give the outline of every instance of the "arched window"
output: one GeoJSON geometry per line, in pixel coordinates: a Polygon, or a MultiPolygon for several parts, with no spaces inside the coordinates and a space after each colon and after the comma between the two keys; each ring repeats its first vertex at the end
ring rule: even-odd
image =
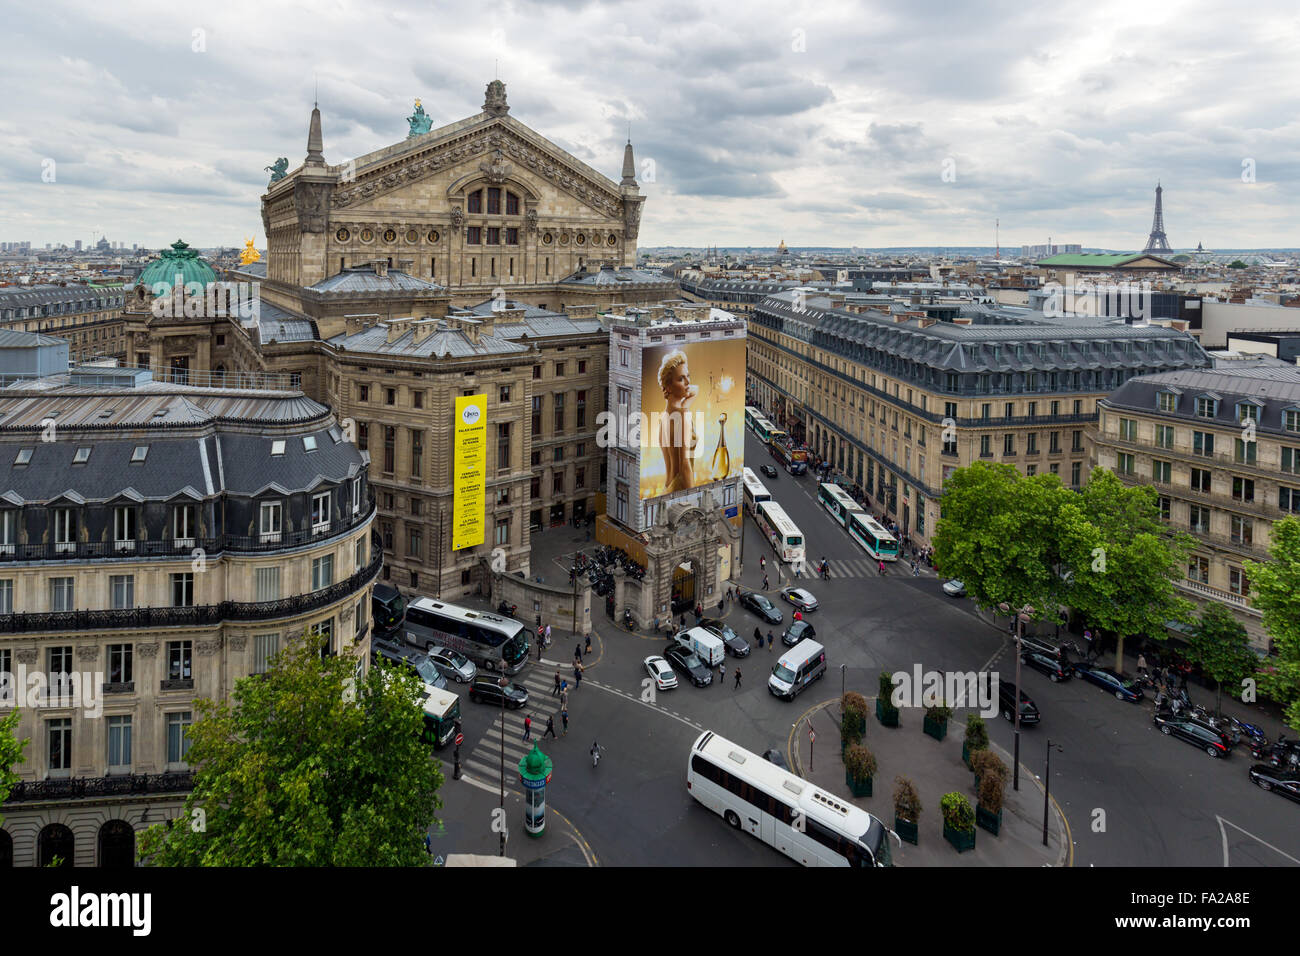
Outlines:
{"type": "Polygon", "coordinates": [[[53,865],[55,860],[59,860],[59,865],[70,867],[75,865],[75,841],[73,832],[64,824],[52,823],[42,829],[38,837],[38,866],[43,868],[53,865]]]}
{"type": "Polygon", "coordinates": [[[135,850],[135,830],[129,823],[121,820],[114,820],[106,823],[100,828],[98,836],[98,867],[103,868],[131,868],[136,865],[135,850]]]}
{"type": "Polygon", "coordinates": [[[506,192],[506,209],[505,214],[511,216],[517,216],[520,214],[519,197],[512,192],[506,192]]]}
{"type": "Polygon", "coordinates": [[[482,214],[483,210],[483,198],[482,191],[478,190],[468,195],[467,200],[467,213],[472,214],[482,214]]]}

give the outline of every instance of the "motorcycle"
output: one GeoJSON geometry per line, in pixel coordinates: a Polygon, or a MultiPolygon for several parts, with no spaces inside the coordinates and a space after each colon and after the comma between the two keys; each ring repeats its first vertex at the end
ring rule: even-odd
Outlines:
{"type": "Polygon", "coordinates": [[[1269,742],[1261,727],[1228,715],[1227,721],[1237,733],[1252,746],[1267,747],[1269,742]]]}
{"type": "Polygon", "coordinates": [[[509,617],[513,617],[517,610],[517,605],[512,604],[508,606],[504,600],[499,603],[497,607],[497,613],[503,616],[509,617]]]}
{"type": "Polygon", "coordinates": [[[1283,733],[1271,746],[1266,743],[1251,745],[1251,752],[1254,759],[1266,761],[1274,767],[1289,766],[1293,768],[1300,764],[1300,741],[1288,740],[1283,733]]]}
{"type": "Polygon", "coordinates": [[[623,624],[630,631],[635,629],[635,622],[630,608],[624,610],[623,624]]]}

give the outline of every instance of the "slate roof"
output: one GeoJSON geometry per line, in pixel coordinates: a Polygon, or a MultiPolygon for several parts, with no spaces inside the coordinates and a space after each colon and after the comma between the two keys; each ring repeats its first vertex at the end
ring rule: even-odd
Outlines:
{"type": "Polygon", "coordinates": [[[603,287],[645,285],[675,285],[674,280],[661,274],[639,269],[625,267],[616,269],[605,268],[592,272],[577,272],[560,280],[558,284],[603,287]]]}
{"type": "Polygon", "coordinates": [[[458,358],[471,356],[516,354],[530,351],[529,347],[512,341],[500,332],[480,336],[478,343],[473,343],[465,332],[457,329],[443,328],[433,332],[421,341],[416,343],[416,329],[412,329],[391,343],[387,341],[388,327],[378,324],[370,328],[353,333],[343,333],[327,340],[333,347],[353,352],[361,352],[408,357],[458,358]]]}
{"type": "Polygon", "coordinates": [[[308,491],[324,481],[339,482],[356,476],[366,467],[363,453],[343,439],[328,409],[297,393],[197,389],[155,383],[136,389],[79,388],[54,384],[43,394],[29,388],[0,390],[0,500],[17,505],[49,502],[61,498],[77,502],[102,502],[120,500],[169,500],[183,494],[204,498],[219,494],[254,495],[271,487],[285,493],[308,491]],[[55,441],[40,441],[40,422],[53,417],[55,441]],[[78,447],[92,449],[85,464],[73,464],[78,447]],[[133,450],[144,445],[149,449],[143,462],[132,463],[133,450]],[[26,465],[15,464],[20,449],[31,449],[31,459],[26,465]],[[272,456],[272,441],[285,441],[284,454],[272,456]],[[307,451],[302,438],[316,437],[316,451],[307,451]]]}
{"type": "Polygon", "coordinates": [[[121,288],[99,288],[79,285],[66,287],[52,286],[37,286],[0,288],[0,314],[5,310],[22,308],[29,309],[52,305],[67,306],[49,314],[66,314],[110,308],[121,304],[123,296],[121,288]],[[98,301],[105,304],[90,304],[98,301]]]}
{"type": "Polygon", "coordinates": [[[1284,430],[1282,413],[1287,410],[1300,411],[1300,366],[1251,363],[1241,367],[1234,361],[1229,367],[1168,372],[1130,379],[1103,401],[1109,408],[1128,409],[1169,419],[1240,430],[1237,406],[1241,401],[1261,405],[1256,431],[1284,436],[1300,442],[1300,433],[1284,430]],[[1218,399],[1214,417],[1196,415],[1196,399],[1203,396],[1218,399]],[[1175,409],[1171,412],[1158,410],[1158,393],[1175,394],[1175,409]]]}
{"type": "Polygon", "coordinates": [[[323,293],[443,292],[446,288],[433,282],[415,277],[395,269],[388,269],[385,276],[377,275],[369,265],[345,269],[307,288],[311,291],[323,293]]]}
{"type": "MultiPolygon", "coordinates": [[[[495,324],[496,334],[512,340],[526,336],[532,337],[559,336],[598,333],[604,330],[599,318],[574,319],[566,314],[542,309],[532,305],[507,299],[505,305],[508,310],[523,309],[522,321],[517,320],[517,315],[498,315],[495,324]]],[[[459,311],[485,316],[493,314],[493,300],[486,301],[459,311]]]]}
{"type": "Polygon", "coordinates": [[[259,306],[260,310],[259,325],[260,341],[267,344],[272,341],[283,342],[312,341],[320,339],[314,321],[279,308],[261,299],[259,306]]]}

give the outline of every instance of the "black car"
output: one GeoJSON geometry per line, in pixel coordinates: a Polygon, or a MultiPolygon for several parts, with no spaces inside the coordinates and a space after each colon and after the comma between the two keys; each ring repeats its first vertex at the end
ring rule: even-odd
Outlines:
{"type": "Polygon", "coordinates": [[[696,654],[674,642],[665,650],[663,655],[672,667],[690,679],[695,686],[702,687],[711,685],[713,677],[712,673],[696,654]]]}
{"type": "Polygon", "coordinates": [[[792,647],[802,640],[815,637],[815,629],[807,621],[799,620],[792,623],[782,636],[782,643],[788,647],[792,647]]]}
{"type": "Polygon", "coordinates": [[[759,467],[763,475],[771,479],[775,479],[778,478],[778,473],[776,468],[770,464],[764,464],[759,467]]]}
{"type": "Polygon", "coordinates": [[[405,619],[406,605],[403,597],[398,589],[389,583],[377,582],[372,591],[372,617],[376,635],[380,637],[391,637],[401,633],[405,619]]]}
{"type": "Polygon", "coordinates": [[[1021,639],[1021,651],[1038,653],[1050,658],[1063,661],[1067,659],[1065,651],[1052,641],[1032,635],[1024,635],[1021,639]]]}
{"type": "Polygon", "coordinates": [[[1073,674],[1073,669],[1071,665],[1063,660],[1038,651],[1027,651],[1020,656],[1023,665],[1046,675],[1053,682],[1059,682],[1069,679],[1073,674]]]}
{"type": "Polygon", "coordinates": [[[1013,723],[1015,718],[1014,708],[1018,699],[1020,714],[1020,725],[1037,724],[1040,720],[1040,714],[1034,702],[1022,691],[1018,691],[1015,684],[999,680],[998,684],[999,698],[999,706],[1004,718],[1013,723]]]}
{"type": "Polygon", "coordinates": [[[1251,780],[1263,790],[1276,792],[1295,801],[1300,802],[1300,771],[1286,770],[1272,767],[1266,764],[1256,764],[1251,767],[1249,773],[1251,780]]]}
{"type": "Polygon", "coordinates": [[[1124,678],[1108,669],[1082,662],[1073,665],[1076,676],[1094,684],[1111,693],[1119,700],[1135,703],[1143,698],[1143,692],[1136,682],[1124,678]]]}
{"type": "Polygon", "coordinates": [[[1214,757],[1225,757],[1230,755],[1232,746],[1231,740],[1225,735],[1203,721],[1186,716],[1176,715],[1169,711],[1160,711],[1154,714],[1153,721],[1163,734],[1174,736],[1198,746],[1214,757]]]}
{"type": "Polygon", "coordinates": [[[497,682],[499,678],[489,677],[480,677],[470,683],[468,694],[471,701],[501,706],[503,693],[505,698],[505,707],[517,710],[528,703],[528,693],[526,689],[511,682],[503,689],[497,682]]]}
{"type": "Polygon", "coordinates": [[[717,636],[723,641],[727,653],[739,658],[747,656],[751,653],[751,647],[745,639],[738,635],[736,631],[720,619],[706,619],[701,620],[701,626],[717,636]]]}
{"type": "Polygon", "coordinates": [[[742,593],[741,602],[743,607],[757,614],[769,624],[781,624],[783,620],[782,612],[765,596],[760,593],[751,591],[742,593]]]}
{"type": "Polygon", "coordinates": [[[775,749],[770,749],[763,754],[764,759],[772,763],[776,766],[784,770],[790,770],[782,752],[775,749]]]}

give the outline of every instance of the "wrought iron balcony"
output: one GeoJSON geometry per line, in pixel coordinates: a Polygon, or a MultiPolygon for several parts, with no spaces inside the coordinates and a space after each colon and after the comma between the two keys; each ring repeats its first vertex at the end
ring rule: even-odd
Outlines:
{"type": "Polygon", "coordinates": [[[383,549],[372,539],[372,557],[370,563],[346,579],[319,590],[275,601],[249,603],[229,601],[213,605],[182,607],[148,607],[129,609],[87,610],[0,615],[0,633],[14,634],[57,631],[93,631],[171,627],[215,626],[227,621],[267,621],[303,614],[335,603],[354,593],[377,576],[383,563],[383,549]]]}
{"type": "Polygon", "coordinates": [[[7,802],[12,804],[17,802],[188,792],[193,789],[194,771],[156,774],[131,774],[115,776],[22,781],[14,785],[7,802]]]}

